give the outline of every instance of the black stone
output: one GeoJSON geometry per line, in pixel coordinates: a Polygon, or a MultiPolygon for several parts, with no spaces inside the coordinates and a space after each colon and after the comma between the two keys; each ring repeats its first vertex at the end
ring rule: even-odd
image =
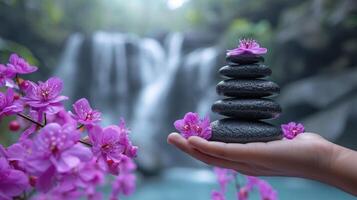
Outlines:
{"type": "Polygon", "coordinates": [[[259,56],[251,54],[246,54],[244,55],[234,55],[228,56],[227,55],[226,60],[228,64],[229,65],[246,64],[251,64],[260,62],[264,62],[264,58],[261,56],[259,56]]]}
{"type": "Polygon", "coordinates": [[[275,102],[269,99],[263,99],[265,98],[257,99],[245,99],[227,98],[229,99],[220,100],[215,102],[212,107],[212,111],[229,117],[233,117],[241,119],[257,119],[255,120],[263,119],[267,119],[274,118],[278,117],[281,112],[280,105],[275,102]]]}
{"type": "Polygon", "coordinates": [[[211,141],[219,141],[229,143],[237,143],[260,142],[265,142],[282,139],[282,134],[281,129],[274,126],[268,123],[257,121],[244,121],[228,118],[225,119],[222,119],[211,123],[212,130],[212,134],[211,141]]]}
{"type": "Polygon", "coordinates": [[[222,67],[219,71],[220,74],[227,77],[236,78],[260,78],[268,76],[270,76],[272,72],[270,68],[267,66],[263,64],[252,64],[250,65],[236,65],[226,66],[222,67]]]}
{"type": "Polygon", "coordinates": [[[276,83],[269,81],[260,79],[246,80],[241,80],[230,79],[222,81],[217,85],[216,89],[218,94],[231,97],[253,98],[256,98],[268,96],[275,94],[277,94],[280,92],[280,88],[276,83]]]}

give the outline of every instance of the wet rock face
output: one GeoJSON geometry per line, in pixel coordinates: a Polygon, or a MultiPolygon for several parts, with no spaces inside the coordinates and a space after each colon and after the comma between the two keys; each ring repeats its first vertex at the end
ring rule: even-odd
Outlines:
{"type": "Polygon", "coordinates": [[[220,74],[227,77],[234,78],[260,78],[268,76],[270,76],[272,72],[270,68],[268,66],[261,64],[252,64],[248,65],[240,65],[239,67],[233,66],[229,66],[229,65],[222,67],[219,71],[220,74]]]}
{"type": "Polygon", "coordinates": [[[280,129],[268,123],[259,121],[247,121],[239,120],[232,118],[226,118],[224,119],[218,120],[211,123],[212,129],[213,134],[211,140],[216,141],[226,142],[233,143],[239,143],[260,142],[266,142],[274,140],[277,140],[282,138],[280,129]]]}
{"type": "Polygon", "coordinates": [[[269,99],[248,99],[230,98],[225,99],[215,102],[212,106],[212,110],[215,112],[225,116],[230,117],[242,119],[250,119],[254,120],[259,119],[267,119],[274,118],[278,117],[281,112],[280,106],[275,102],[269,99]]]}
{"type": "Polygon", "coordinates": [[[275,94],[279,94],[280,90],[279,86],[273,82],[265,80],[259,79],[252,79],[254,80],[246,79],[239,80],[235,79],[227,79],[229,80],[220,81],[222,82],[218,83],[216,89],[218,94],[225,96],[234,97],[242,97],[253,98],[269,96],[275,94]]]}
{"type": "Polygon", "coordinates": [[[281,129],[261,120],[277,118],[282,111],[279,105],[268,97],[279,94],[280,88],[276,83],[263,79],[272,73],[271,69],[267,66],[263,64],[264,58],[260,56],[250,55],[235,55],[227,57],[227,66],[222,67],[219,71],[221,75],[229,78],[218,83],[216,89],[218,94],[228,97],[212,104],[212,111],[217,113],[226,117],[226,118],[212,122],[212,136],[211,140],[232,143],[264,142],[281,139],[282,137],[281,129]]]}

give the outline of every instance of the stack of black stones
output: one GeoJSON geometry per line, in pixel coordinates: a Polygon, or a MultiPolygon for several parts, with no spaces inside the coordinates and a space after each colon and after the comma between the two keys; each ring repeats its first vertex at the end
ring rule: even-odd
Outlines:
{"type": "Polygon", "coordinates": [[[279,86],[275,83],[264,79],[264,77],[270,76],[272,72],[270,68],[263,64],[264,60],[262,56],[251,54],[245,54],[241,55],[228,55],[226,59],[228,65],[221,68],[218,73],[229,79],[221,81],[216,88],[218,94],[227,97],[214,103],[211,110],[227,118],[212,122],[212,136],[211,140],[233,143],[264,142],[281,139],[282,135],[281,129],[261,120],[272,119],[278,117],[281,112],[280,105],[267,97],[278,94],[280,90],[279,86]]]}

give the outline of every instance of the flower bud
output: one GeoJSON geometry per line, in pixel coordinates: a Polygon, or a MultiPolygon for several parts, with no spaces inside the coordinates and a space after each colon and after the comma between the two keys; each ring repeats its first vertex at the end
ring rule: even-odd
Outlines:
{"type": "Polygon", "coordinates": [[[20,123],[16,120],[14,120],[10,122],[9,125],[9,130],[15,132],[19,130],[20,128],[20,123]]]}

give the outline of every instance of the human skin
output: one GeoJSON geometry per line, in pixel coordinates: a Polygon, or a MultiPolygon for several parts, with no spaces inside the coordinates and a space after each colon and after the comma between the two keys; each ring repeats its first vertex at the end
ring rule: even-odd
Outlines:
{"type": "Polygon", "coordinates": [[[174,145],[181,150],[195,158],[210,165],[232,169],[246,175],[257,176],[281,176],[298,177],[315,180],[332,185],[352,194],[357,196],[357,152],[330,142],[318,135],[313,133],[306,133],[300,134],[292,140],[286,139],[264,143],[265,142],[257,142],[244,144],[234,143],[228,143],[208,141],[195,136],[191,137],[187,140],[177,133],[173,133],[168,136],[168,143],[174,145]]]}

